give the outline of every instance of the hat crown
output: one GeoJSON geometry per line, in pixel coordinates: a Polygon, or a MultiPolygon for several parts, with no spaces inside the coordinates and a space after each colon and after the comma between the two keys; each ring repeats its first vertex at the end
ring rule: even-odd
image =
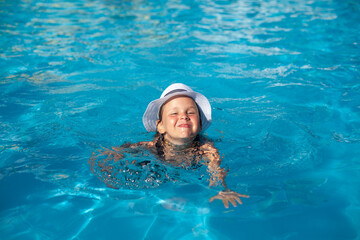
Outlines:
{"type": "Polygon", "coordinates": [[[189,92],[194,92],[191,88],[184,84],[180,83],[177,83],[173,84],[166,88],[161,95],[160,99],[161,98],[162,98],[172,93],[184,91],[189,92]]]}

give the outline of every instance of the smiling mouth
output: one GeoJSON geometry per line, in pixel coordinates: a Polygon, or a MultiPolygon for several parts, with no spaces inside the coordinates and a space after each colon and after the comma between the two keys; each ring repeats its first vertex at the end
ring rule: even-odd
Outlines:
{"type": "Polygon", "coordinates": [[[184,128],[190,128],[190,125],[188,124],[181,124],[177,127],[184,128]]]}

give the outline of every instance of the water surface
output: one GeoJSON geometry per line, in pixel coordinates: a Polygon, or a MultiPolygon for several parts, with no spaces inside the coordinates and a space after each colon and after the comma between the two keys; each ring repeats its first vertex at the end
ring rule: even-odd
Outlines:
{"type": "Polygon", "coordinates": [[[0,238],[6,239],[267,239],[359,239],[360,219],[359,205],[360,85],[359,63],[360,55],[360,3],[354,0],[336,1],[294,1],[278,0],[256,1],[199,1],[157,0],[149,1],[81,0],[76,2],[63,0],[5,0],[0,3],[0,211],[0,238]],[[220,202],[207,203],[217,190],[209,188],[199,172],[180,170],[180,181],[169,181],[152,188],[145,187],[110,189],[91,173],[88,161],[94,151],[125,143],[152,139],[153,135],[145,132],[141,119],[148,103],[157,98],[169,84],[181,81],[208,97],[213,109],[213,125],[204,133],[213,140],[224,158],[223,165],[229,169],[227,184],[234,190],[251,196],[240,207],[225,209],[220,202]]]}

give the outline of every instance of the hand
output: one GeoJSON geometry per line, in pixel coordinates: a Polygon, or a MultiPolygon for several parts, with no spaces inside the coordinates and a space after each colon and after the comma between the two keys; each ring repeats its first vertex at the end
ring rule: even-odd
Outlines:
{"type": "Polygon", "coordinates": [[[216,196],[212,197],[211,197],[209,201],[211,202],[216,199],[222,200],[225,207],[225,208],[229,208],[229,203],[230,201],[235,208],[237,205],[236,201],[240,204],[242,204],[240,197],[243,198],[249,198],[249,196],[247,195],[240,194],[236,192],[229,190],[231,191],[223,191],[219,192],[216,196]]]}

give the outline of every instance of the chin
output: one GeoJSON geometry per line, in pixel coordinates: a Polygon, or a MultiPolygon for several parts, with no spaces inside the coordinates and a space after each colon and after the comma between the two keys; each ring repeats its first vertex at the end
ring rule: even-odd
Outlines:
{"type": "Polygon", "coordinates": [[[188,142],[193,140],[195,137],[195,135],[187,135],[189,136],[185,136],[180,139],[184,141],[184,142],[188,142]]]}

